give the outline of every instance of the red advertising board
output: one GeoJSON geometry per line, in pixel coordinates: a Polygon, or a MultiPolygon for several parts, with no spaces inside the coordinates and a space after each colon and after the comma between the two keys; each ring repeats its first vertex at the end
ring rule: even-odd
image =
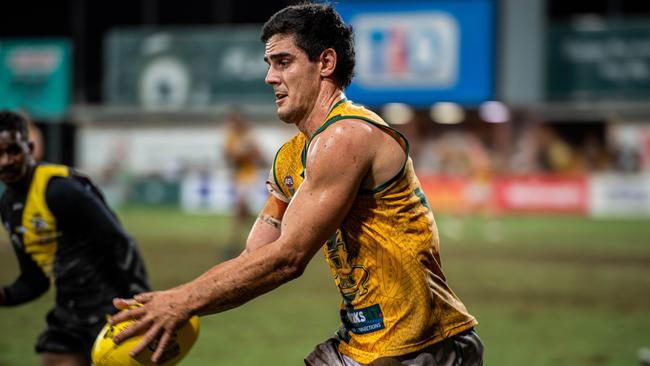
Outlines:
{"type": "Polygon", "coordinates": [[[496,203],[501,212],[519,213],[523,212],[538,213],[562,213],[585,214],[589,211],[589,197],[588,180],[586,176],[543,176],[506,176],[498,177],[494,180],[493,185],[496,203]]]}
{"type": "Polygon", "coordinates": [[[465,193],[468,180],[462,177],[433,175],[429,174],[423,174],[418,176],[422,187],[432,209],[434,213],[459,213],[465,205],[465,193]]]}

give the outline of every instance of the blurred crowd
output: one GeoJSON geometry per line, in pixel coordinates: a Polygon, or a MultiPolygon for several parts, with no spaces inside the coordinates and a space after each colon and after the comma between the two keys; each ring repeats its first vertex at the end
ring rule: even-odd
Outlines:
{"type": "Polygon", "coordinates": [[[603,124],[596,125],[590,124],[568,126],[558,123],[530,122],[520,126],[479,124],[463,126],[438,126],[431,129],[430,122],[426,125],[420,124],[416,121],[399,127],[411,140],[411,152],[416,168],[420,171],[434,174],[471,177],[478,175],[497,174],[554,174],[565,175],[609,172],[628,173],[640,173],[644,168],[642,152],[639,147],[620,138],[621,132],[614,127],[603,124]]]}

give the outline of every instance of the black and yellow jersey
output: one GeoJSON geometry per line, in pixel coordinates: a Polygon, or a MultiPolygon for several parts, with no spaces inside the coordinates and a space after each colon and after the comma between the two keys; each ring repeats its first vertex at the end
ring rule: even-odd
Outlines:
{"type": "MultiPolygon", "coordinates": [[[[317,130],[312,138],[340,120],[351,120],[374,125],[395,138],[403,147],[407,156],[402,170],[392,179],[371,190],[360,190],[341,226],[323,246],[323,251],[342,298],[340,310],[342,325],[338,334],[341,341],[338,349],[358,362],[367,364],[380,357],[401,355],[413,352],[473,327],[477,322],[449,287],[441,268],[438,232],[432,213],[408,156],[408,142],[400,133],[392,129],[375,113],[344,99],[333,107],[321,128],[317,130]]],[[[280,199],[289,202],[304,180],[306,154],[310,141],[300,132],[280,148],[275,158],[268,183],[269,191],[280,199]]]]}
{"type": "Polygon", "coordinates": [[[101,314],[105,312],[115,312],[111,302],[114,297],[129,297],[149,289],[144,263],[134,242],[125,231],[114,214],[106,204],[101,194],[90,180],[66,166],[46,164],[39,164],[34,167],[29,186],[22,189],[6,189],[0,201],[0,214],[5,228],[8,233],[19,262],[20,274],[14,283],[4,288],[5,294],[5,305],[16,305],[29,301],[45,292],[53,283],[56,288],[56,305],[77,314],[101,314]]]}

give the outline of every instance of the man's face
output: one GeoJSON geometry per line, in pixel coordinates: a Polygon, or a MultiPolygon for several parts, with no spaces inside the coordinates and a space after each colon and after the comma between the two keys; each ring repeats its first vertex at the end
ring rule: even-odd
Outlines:
{"type": "Polygon", "coordinates": [[[274,88],[275,98],[279,118],[284,122],[296,124],[306,118],[312,110],[317,98],[320,86],[319,61],[313,62],[309,61],[307,54],[296,45],[293,35],[276,34],[266,42],[265,59],[269,66],[265,81],[274,88]]]}
{"type": "Polygon", "coordinates": [[[0,181],[6,184],[9,184],[17,182],[24,178],[28,171],[31,163],[31,144],[26,141],[20,132],[11,130],[0,131],[0,181]]]}

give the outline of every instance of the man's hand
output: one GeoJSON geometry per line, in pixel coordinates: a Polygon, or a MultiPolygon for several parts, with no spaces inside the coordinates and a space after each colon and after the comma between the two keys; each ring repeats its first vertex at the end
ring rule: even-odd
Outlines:
{"type": "Polygon", "coordinates": [[[184,301],[188,297],[176,288],[171,290],[138,294],[132,299],[114,299],[113,304],[117,309],[128,309],[117,314],[111,318],[111,324],[114,325],[127,320],[137,320],[134,324],[128,327],[114,337],[114,342],[118,344],[127,339],[140,334],[144,334],[143,340],[130,352],[131,356],[135,356],[157,339],[160,339],[151,359],[154,362],[158,362],[171,339],[174,331],[188,321],[191,314],[184,301]]]}

